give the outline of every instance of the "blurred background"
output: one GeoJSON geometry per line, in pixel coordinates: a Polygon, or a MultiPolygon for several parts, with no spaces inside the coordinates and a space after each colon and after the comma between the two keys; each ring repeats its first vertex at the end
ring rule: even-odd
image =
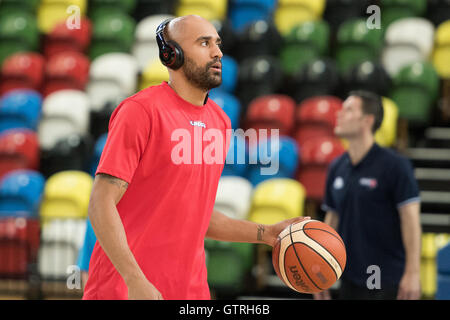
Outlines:
{"type": "MultiPolygon", "coordinates": [[[[280,129],[280,140],[275,149],[279,153],[280,169],[276,176],[260,176],[261,165],[226,164],[217,194],[216,209],[234,217],[264,223],[270,223],[305,214],[322,221],[324,214],[320,207],[328,164],[345,151],[346,144],[332,135],[336,116],[349,90],[364,89],[383,95],[385,119],[376,136],[378,144],[397,150],[411,159],[422,193],[422,298],[450,300],[450,0],[440,0],[103,0],[0,0],[0,299],[79,299],[82,295],[79,277],[80,251],[85,241],[87,211],[93,176],[106,140],[109,117],[120,101],[142,89],[168,80],[168,72],[159,61],[155,30],[162,21],[173,16],[197,14],[213,22],[223,40],[223,84],[209,95],[230,117],[233,128],[280,129]],[[380,16],[366,8],[377,4],[380,16]]],[[[206,240],[208,278],[213,298],[313,298],[292,291],[277,278],[272,266],[270,248],[263,245],[218,242],[206,240]]],[[[230,147],[250,155],[258,150],[258,146],[249,147],[237,136],[230,147]]]]}

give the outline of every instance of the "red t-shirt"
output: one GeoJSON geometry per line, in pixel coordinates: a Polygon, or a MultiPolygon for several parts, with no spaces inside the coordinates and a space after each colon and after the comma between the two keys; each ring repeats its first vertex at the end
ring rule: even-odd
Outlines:
{"type": "MultiPolygon", "coordinates": [[[[145,276],[161,293],[164,299],[210,299],[205,261],[204,242],[214,204],[218,184],[224,164],[229,144],[231,122],[225,112],[210,99],[202,106],[193,105],[179,97],[165,81],[160,85],[147,88],[124,100],[115,110],[110,118],[108,137],[96,173],[104,173],[120,178],[130,184],[117,206],[126,233],[129,246],[145,276]],[[219,143],[220,133],[224,143],[219,143]],[[185,164],[191,157],[191,164],[185,164]]],[[[122,278],[97,241],[92,254],[89,269],[89,276],[82,299],[127,299],[128,290],[122,278]]]]}

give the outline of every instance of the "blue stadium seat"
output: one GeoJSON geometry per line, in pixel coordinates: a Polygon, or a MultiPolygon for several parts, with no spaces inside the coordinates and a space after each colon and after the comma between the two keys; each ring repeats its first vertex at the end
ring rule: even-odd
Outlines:
{"type": "Polygon", "coordinates": [[[277,4],[277,0],[230,0],[229,16],[234,30],[240,31],[244,28],[249,24],[255,21],[260,20],[270,20],[277,4]]]}
{"type": "Polygon", "coordinates": [[[103,133],[97,140],[94,147],[94,151],[93,156],[91,161],[89,173],[94,177],[102,153],[107,139],[107,133],[103,133]]]}
{"type": "Polygon", "coordinates": [[[44,188],[45,180],[42,174],[33,170],[14,170],[4,176],[0,182],[0,217],[6,217],[10,216],[15,217],[22,216],[20,217],[35,218],[38,216],[39,208],[44,188]]]}
{"type": "Polygon", "coordinates": [[[238,78],[238,64],[236,60],[232,57],[227,55],[224,55],[221,60],[222,64],[222,83],[220,87],[219,88],[224,90],[225,91],[231,93],[233,93],[236,87],[238,78]]]}
{"type": "Polygon", "coordinates": [[[241,109],[241,105],[238,99],[233,95],[222,90],[218,88],[210,91],[209,96],[212,100],[222,108],[228,116],[230,118],[231,122],[232,129],[236,129],[239,128],[239,124],[241,109]]]}
{"type": "Polygon", "coordinates": [[[227,154],[226,160],[222,174],[222,176],[239,176],[244,177],[246,174],[248,166],[246,146],[245,138],[237,134],[232,134],[230,142],[229,150],[227,154]]]}
{"type": "Polygon", "coordinates": [[[438,274],[437,279],[437,285],[436,300],[450,300],[450,243],[438,250],[437,257],[437,270],[438,274]]]}
{"type": "Polygon", "coordinates": [[[42,98],[41,94],[33,90],[25,89],[20,89],[16,90],[13,90],[3,95],[0,101],[0,132],[15,128],[23,128],[36,131],[39,121],[42,103],[42,98]]]}
{"type": "Polygon", "coordinates": [[[279,143],[274,143],[278,140],[268,138],[267,142],[259,142],[256,147],[250,148],[249,153],[249,162],[253,159],[257,159],[257,164],[250,164],[248,172],[248,180],[255,186],[261,182],[273,178],[293,178],[297,170],[300,155],[296,141],[292,138],[288,136],[279,136],[279,143]],[[273,156],[273,154],[278,153],[278,170],[273,174],[265,174],[262,171],[263,168],[270,168],[275,169],[276,165],[272,162],[276,160],[273,156]],[[272,160],[269,164],[264,164],[269,158],[272,160]]]}

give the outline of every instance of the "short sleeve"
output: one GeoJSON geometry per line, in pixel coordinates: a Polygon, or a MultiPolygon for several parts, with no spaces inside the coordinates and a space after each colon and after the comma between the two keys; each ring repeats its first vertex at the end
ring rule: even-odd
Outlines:
{"type": "Polygon", "coordinates": [[[109,124],[107,139],[95,174],[105,173],[116,177],[130,183],[149,139],[151,124],[151,119],[149,115],[142,105],[130,99],[126,99],[117,107],[111,116],[109,124]]]}
{"type": "Polygon", "coordinates": [[[337,213],[337,211],[335,203],[332,196],[332,189],[334,178],[335,180],[334,174],[334,170],[333,170],[335,162],[333,162],[328,168],[327,176],[326,180],[324,196],[323,202],[321,206],[322,210],[325,211],[332,211],[337,213]]]}
{"type": "Polygon", "coordinates": [[[392,171],[395,174],[392,174],[392,193],[396,207],[399,208],[404,205],[412,202],[416,202],[420,201],[420,192],[417,181],[415,179],[413,167],[408,159],[400,158],[396,163],[392,171]]]}

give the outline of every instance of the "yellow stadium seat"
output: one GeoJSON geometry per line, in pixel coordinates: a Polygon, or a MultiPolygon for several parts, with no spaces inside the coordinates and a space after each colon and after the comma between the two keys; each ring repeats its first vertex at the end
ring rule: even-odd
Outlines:
{"type": "Polygon", "coordinates": [[[86,15],[87,5],[87,0],[43,0],[40,4],[37,15],[38,26],[40,31],[45,34],[46,34],[53,30],[54,26],[63,21],[78,14],[81,16],[79,17],[86,15]],[[74,11],[68,9],[75,5],[78,9],[74,11]]]}
{"type": "Polygon", "coordinates": [[[158,58],[149,63],[148,67],[143,72],[141,81],[140,86],[140,90],[144,89],[150,86],[157,85],[161,84],[164,81],[169,81],[169,74],[167,68],[162,64],[158,58]]]}
{"type": "Polygon", "coordinates": [[[206,0],[181,0],[176,10],[176,16],[182,16],[192,14],[198,15],[208,20],[216,20],[214,19],[222,20],[226,18],[227,8],[227,0],[216,0],[212,1],[206,0]]]}
{"type": "Polygon", "coordinates": [[[422,293],[425,297],[429,298],[433,297],[436,291],[437,287],[437,272],[436,259],[432,258],[421,259],[421,268],[420,272],[421,276],[421,281],[422,293]]]}
{"type": "Polygon", "coordinates": [[[435,37],[435,46],[432,58],[433,64],[436,70],[440,77],[445,78],[450,78],[450,20],[447,20],[439,25],[436,30],[435,37]]]}
{"type": "Polygon", "coordinates": [[[398,112],[398,108],[394,101],[386,97],[383,97],[382,100],[383,105],[384,113],[383,121],[380,127],[375,134],[375,140],[380,146],[387,147],[391,147],[396,143],[397,129],[398,112]]]}
{"type": "Polygon", "coordinates": [[[278,7],[274,14],[274,20],[277,27],[280,33],[287,34],[294,26],[303,22],[317,20],[321,18],[325,7],[325,0],[317,0],[313,1],[305,0],[280,0],[278,3],[278,7]]]}
{"type": "Polygon", "coordinates": [[[88,174],[81,171],[69,170],[56,173],[49,177],[45,186],[43,199],[40,210],[40,214],[41,218],[44,223],[51,219],[60,218],[58,219],[75,218],[86,219],[90,196],[93,183],[93,178],[88,174]]]}
{"type": "Polygon", "coordinates": [[[422,236],[422,252],[421,254],[422,258],[432,258],[434,259],[436,257],[437,249],[435,238],[437,236],[433,233],[423,233],[422,236]]]}
{"type": "Polygon", "coordinates": [[[273,224],[283,220],[304,215],[303,214],[304,208],[304,202],[306,194],[305,188],[298,181],[288,178],[273,178],[260,183],[256,187],[254,191],[249,219],[250,220],[257,223],[268,224],[273,224]]]}

